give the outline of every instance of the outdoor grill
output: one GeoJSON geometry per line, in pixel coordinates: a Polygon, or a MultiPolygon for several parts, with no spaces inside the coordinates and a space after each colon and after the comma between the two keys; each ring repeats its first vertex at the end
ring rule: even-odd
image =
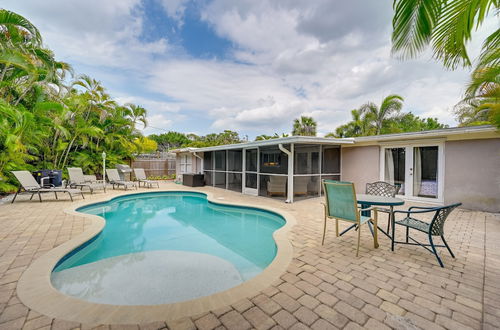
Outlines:
{"type": "Polygon", "coordinates": [[[126,181],[130,179],[130,176],[132,172],[132,170],[129,165],[121,164],[117,164],[116,167],[120,176],[120,179],[124,181],[126,181]]]}

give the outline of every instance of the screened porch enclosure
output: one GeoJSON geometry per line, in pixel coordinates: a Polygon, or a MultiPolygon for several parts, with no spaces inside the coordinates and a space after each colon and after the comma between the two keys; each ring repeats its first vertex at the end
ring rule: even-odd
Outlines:
{"type": "Polygon", "coordinates": [[[206,185],[226,189],[251,195],[256,195],[285,200],[289,202],[306,198],[316,197],[322,194],[321,180],[326,179],[340,180],[341,174],[341,160],[340,145],[302,144],[279,144],[245,148],[208,151],[203,152],[203,169],[206,185]]]}

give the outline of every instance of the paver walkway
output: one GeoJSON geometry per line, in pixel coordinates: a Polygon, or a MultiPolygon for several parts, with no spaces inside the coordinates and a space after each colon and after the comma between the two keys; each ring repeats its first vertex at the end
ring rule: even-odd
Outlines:
{"type": "MultiPolygon", "coordinates": [[[[167,322],[125,326],[101,325],[99,329],[197,329],[283,329],[390,329],[500,329],[500,215],[459,209],[452,214],[446,224],[447,240],[458,258],[452,259],[444,250],[442,254],[446,268],[440,268],[431,254],[420,247],[398,245],[394,253],[390,251],[389,240],[380,235],[380,249],[372,250],[372,240],[368,230],[363,231],[360,258],[355,257],[355,233],[350,233],[340,238],[335,237],[332,224],[324,246],[320,245],[323,211],[319,198],[304,200],[290,205],[263,197],[251,197],[215,188],[205,187],[201,189],[213,192],[216,197],[236,202],[254,200],[256,205],[267,205],[287,210],[296,217],[297,223],[290,235],[294,250],[294,258],[288,269],[277,282],[263,291],[227,307],[194,317],[167,322]]],[[[64,214],[62,210],[72,205],[67,199],[56,201],[47,194],[45,203],[29,202],[27,196],[20,197],[17,203],[0,205],[0,329],[90,329],[96,326],[64,321],[43,316],[23,305],[16,296],[16,287],[18,279],[31,262],[41,255],[85,230],[90,220],[64,214]]],[[[166,189],[187,189],[171,183],[165,183],[160,186],[166,189]]],[[[85,194],[88,201],[102,197],[102,192],[92,196],[85,194]]],[[[109,191],[108,196],[126,193],[123,191],[109,191]]],[[[385,213],[380,222],[385,227],[385,213]]],[[[398,236],[404,237],[401,228],[398,236]]]]}

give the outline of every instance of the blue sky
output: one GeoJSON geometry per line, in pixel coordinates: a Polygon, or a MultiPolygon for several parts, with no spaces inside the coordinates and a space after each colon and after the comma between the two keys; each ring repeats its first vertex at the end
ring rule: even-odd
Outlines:
{"type": "MultiPolygon", "coordinates": [[[[85,73],[101,81],[120,103],[132,102],[143,106],[149,111],[150,127],[144,130],[145,134],[174,130],[189,133],[204,134],[230,129],[252,138],[257,135],[289,132],[294,118],[304,115],[313,116],[318,122],[320,135],[330,132],[350,119],[350,111],[368,101],[379,103],[384,96],[395,93],[405,97],[405,110],[421,116],[432,116],[450,125],[456,125],[451,110],[460,99],[468,76],[468,70],[446,71],[426,53],[418,60],[400,61],[390,56],[392,1],[355,0],[351,1],[317,0],[313,1],[229,0],[192,1],[178,0],[91,0],[83,1],[47,0],[4,0],[1,5],[28,18],[41,30],[46,45],[54,50],[57,58],[72,64],[77,73],[85,73]]],[[[470,47],[472,54],[477,54],[482,39],[496,24],[491,19],[476,35],[470,47]]]]}

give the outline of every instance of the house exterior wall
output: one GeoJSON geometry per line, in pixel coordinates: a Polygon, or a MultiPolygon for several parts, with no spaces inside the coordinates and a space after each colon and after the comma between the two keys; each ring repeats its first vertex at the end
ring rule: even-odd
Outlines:
{"type": "Polygon", "coordinates": [[[341,147],[341,180],[353,182],[357,193],[364,193],[365,191],[366,183],[371,182],[378,181],[380,172],[379,170],[380,164],[379,158],[380,156],[380,150],[379,146],[365,146],[361,147],[341,147]]]}
{"type": "Polygon", "coordinates": [[[492,212],[500,212],[500,139],[484,139],[476,140],[449,141],[445,143],[445,177],[444,194],[445,204],[458,202],[462,202],[464,208],[492,212]]]}

